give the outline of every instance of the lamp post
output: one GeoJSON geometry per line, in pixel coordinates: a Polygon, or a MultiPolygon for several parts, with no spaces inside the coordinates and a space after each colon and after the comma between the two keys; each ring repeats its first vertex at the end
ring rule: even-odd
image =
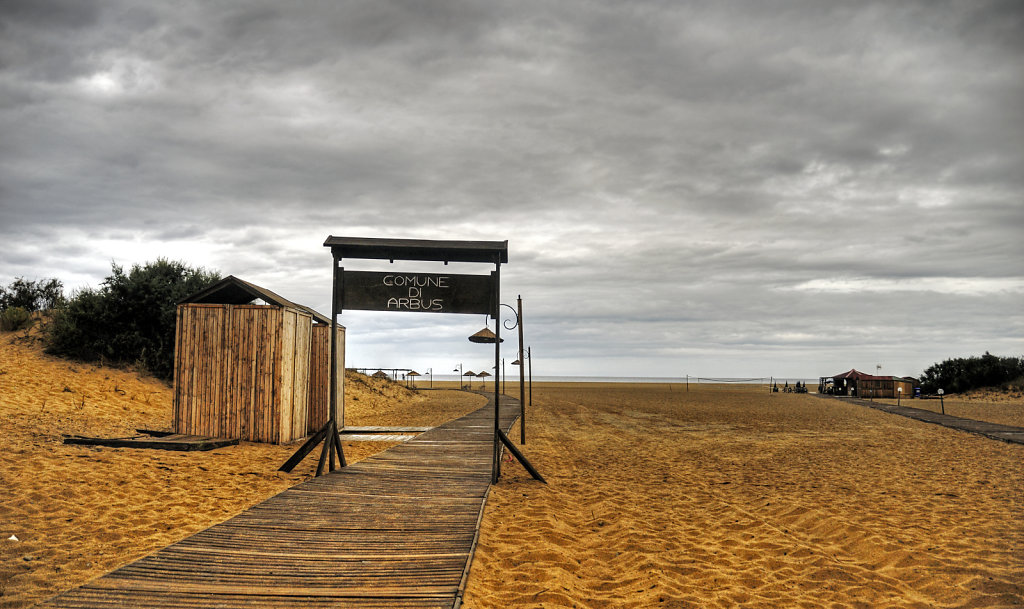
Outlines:
{"type": "Polygon", "coordinates": [[[458,372],[459,374],[458,380],[459,382],[459,387],[461,390],[462,386],[462,381],[463,377],[462,372],[462,363],[459,363],[457,367],[453,369],[453,372],[458,372]]]}
{"type": "Polygon", "coordinates": [[[532,408],[532,356],[531,347],[527,347],[527,358],[529,362],[529,404],[532,408]]]}
{"type": "Polygon", "coordinates": [[[901,396],[903,391],[903,387],[898,387],[897,389],[898,407],[900,404],[901,396]]]}
{"type": "Polygon", "coordinates": [[[432,390],[432,368],[429,368],[428,370],[429,380],[430,378],[429,385],[432,390]]]}
{"type": "Polygon", "coordinates": [[[514,316],[514,321],[512,321],[512,325],[508,325],[508,321],[504,323],[506,329],[510,330],[518,328],[518,360],[520,363],[519,371],[520,375],[520,399],[521,411],[520,416],[521,438],[521,444],[525,444],[525,401],[526,403],[525,388],[524,369],[521,364],[525,358],[523,347],[522,301],[521,296],[517,296],[517,307],[514,309],[509,305],[502,303],[501,305],[511,310],[514,316]]]}
{"type": "MultiPolygon", "coordinates": [[[[499,427],[500,401],[499,383],[496,377],[495,386],[495,448],[492,472],[492,483],[496,483],[500,475],[499,442],[505,445],[516,457],[535,479],[546,483],[541,475],[528,461],[499,427]]],[[[479,343],[495,343],[495,363],[494,367],[496,374],[500,372],[501,361],[500,354],[500,343],[504,341],[500,337],[501,326],[496,325],[496,332],[491,332],[487,327],[468,338],[470,342],[479,343]]],[[[518,327],[519,346],[518,350],[520,362],[524,359],[523,348],[522,299],[517,297],[517,309],[503,303],[499,303],[498,311],[502,305],[511,310],[515,320],[505,320],[502,324],[507,329],[511,330],[518,327]]],[[[520,366],[520,401],[521,443],[525,443],[525,385],[522,366],[520,366]]],[[[496,322],[500,321],[500,315],[495,315],[496,322]]]]}
{"type": "MultiPolygon", "coordinates": [[[[526,353],[526,359],[528,362],[528,390],[529,394],[528,401],[529,405],[532,406],[532,348],[527,346],[526,353]]],[[[511,363],[515,366],[520,366],[520,370],[522,373],[522,361],[517,359],[511,363]]],[[[522,443],[526,443],[524,439],[522,443]]]]}

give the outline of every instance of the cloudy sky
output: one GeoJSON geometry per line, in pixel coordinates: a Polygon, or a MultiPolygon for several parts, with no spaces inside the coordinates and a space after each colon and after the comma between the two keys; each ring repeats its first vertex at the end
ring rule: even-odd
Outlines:
{"type": "MultiPolygon", "coordinates": [[[[327,235],[435,239],[509,240],[509,264],[502,269],[504,303],[523,297],[526,336],[538,375],[757,376],[817,377],[850,369],[912,375],[949,356],[1024,354],[1024,3],[1011,1],[917,2],[634,2],[575,0],[552,2],[151,2],[0,0],[0,279],[59,277],[69,289],[99,285],[114,263],[128,266],[164,257],[235,275],[329,313],[330,254],[322,245],[327,235]]],[[[464,339],[485,324],[481,316],[349,312],[340,317],[348,329],[348,366],[432,368],[434,373],[488,365],[493,353],[464,339]]],[[[347,260],[345,268],[377,270],[380,265],[347,260]]]]}

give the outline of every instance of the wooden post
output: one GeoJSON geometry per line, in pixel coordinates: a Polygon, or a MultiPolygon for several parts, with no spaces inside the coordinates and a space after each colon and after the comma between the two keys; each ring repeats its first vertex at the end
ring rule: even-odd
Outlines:
{"type": "MultiPolygon", "coordinates": [[[[500,476],[500,443],[499,434],[501,434],[500,425],[500,395],[498,383],[495,383],[494,400],[494,434],[492,464],[492,483],[497,483],[500,476]]],[[[501,323],[500,304],[500,256],[496,261],[496,267],[494,277],[494,311],[496,323],[495,334],[495,369],[497,374],[500,363],[501,323]]]]}
{"type": "Polygon", "coordinates": [[[518,361],[520,362],[519,371],[520,393],[520,399],[521,411],[520,415],[521,429],[521,444],[525,444],[526,439],[525,426],[525,361],[523,347],[523,325],[522,302],[521,295],[517,296],[518,322],[518,361]]]}
{"type": "Polygon", "coordinates": [[[338,361],[337,352],[337,322],[339,295],[343,287],[338,284],[339,269],[337,256],[332,256],[332,308],[329,344],[330,357],[328,419],[325,425],[301,447],[280,467],[279,471],[289,472],[322,441],[323,443],[316,471],[316,476],[323,475],[325,464],[330,472],[335,470],[335,456],[337,455],[340,467],[346,467],[347,463],[340,440],[336,417],[337,407],[337,386],[338,374],[337,365],[338,361]]]}
{"type": "Polygon", "coordinates": [[[527,347],[527,358],[529,362],[529,404],[532,408],[532,347],[527,347]]]}
{"type": "Polygon", "coordinates": [[[336,421],[337,379],[337,347],[336,343],[339,287],[338,276],[339,269],[338,264],[338,260],[336,256],[332,256],[332,305],[330,339],[329,347],[330,353],[330,367],[329,376],[330,380],[329,395],[329,405],[328,420],[333,422],[336,421]]]}

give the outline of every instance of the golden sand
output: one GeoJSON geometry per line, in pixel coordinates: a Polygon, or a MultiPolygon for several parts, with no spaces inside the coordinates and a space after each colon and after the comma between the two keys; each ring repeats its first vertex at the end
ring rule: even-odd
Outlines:
{"type": "MultiPolygon", "coordinates": [[[[1024,607],[1024,447],[811,395],[772,393],[753,387],[692,386],[598,384],[537,385],[528,419],[526,453],[550,484],[534,483],[518,465],[506,464],[501,483],[492,488],[465,600],[467,609],[507,607],[1024,607]]],[[[1024,404],[1018,400],[1012,407],[1019,416],[1024,404]]]]}
{"type": "MultiPolygon", "coordinates": [[[[0,486],[0,608],[26,607],[74,587],[230,517],[312,476],[317,454],[311,455],[290,474],[275,471],[299,447],[248,443],[207,452],[185,452],[63,445],[62,434],[110,437],[136,436],[135,429],[170,429],[173,392],[163,383],[131,372],[74,363],[43,355],[37,343],[22,335],[0,334],[0,486]]],[[[347,424],[433,426],[475,410],[486,402],[481,396],[452,391],[413,393],[391,382],[350,380],[347,386],[347,424]]],[[[348,461],[355,462],[394,445],[387,442],[343,443],[348,461]]]]}
{"type": "MultiPolygon", "coordinates": [[[[511,607],[1024,607],[1024,448],[808,394],[774,394],[752,387],[600,384],[536,384],[528,422],[526,453],[550,483],[534,483],[517,464],[505,463],[502,481],[491,491],[463,606],[471,609],[511,607]]],[[[166,385],[130,372],[71,363],[43,355],[37,345],[12,343],[8,334],[0,336],[0,490],[0,607],[27,607],[223,520],[309,477],[316,464],[311,457],[289,476],[275,470],[297,447],[244,444],[202,454],[61,445],[61,434],[132,435],[136,428],[168,428],[172,396],[166,385]]],[[[357,425],[435,425],[480,407],[481,396],[450,391],[411,393],[392,384],[351,379],[347,386],[347,423],[357,425]]],[[[969,411],[1016,422],[1024,412],[1023,402],[963,400],[969,411]]],[[[355,462],[391,445],[387,443],[346,443],[346,455],[355,462]]]]}

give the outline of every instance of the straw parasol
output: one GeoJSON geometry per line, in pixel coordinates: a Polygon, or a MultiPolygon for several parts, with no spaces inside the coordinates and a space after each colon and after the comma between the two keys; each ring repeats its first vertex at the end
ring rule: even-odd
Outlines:
{"type": "Polygon", "coordinates": [[[414,370],[407,372],[406,376],[413,379],[412,382],[412,386],[415,387],[415,377],[423,376],[414,370]]]}
{"type": "MultiPolygon", "coordinates": [[[[479,343],[488,343],[492,344],[496,342],[497,337],[494,332],[493,332],[486,327],[467,338],[470,342],[479,343]]],[[[504,342],[504,339],[500,339],[500,342],[504,342]]]]}
{"type": "Polygon", "coordinates": [[[482,371],[475,375],[479,378],[485,379],[490,376],[491,376],[488,372],[484,371],[482,371]]]}
{"type": "Polygon", "coordinates": [[[473,371],[469,370],[470,371],[465,371],[463,374],[464,377],[470,377],[470,389],[471,387],[471,378],[476,376],[476,375],[473,371]]]}

